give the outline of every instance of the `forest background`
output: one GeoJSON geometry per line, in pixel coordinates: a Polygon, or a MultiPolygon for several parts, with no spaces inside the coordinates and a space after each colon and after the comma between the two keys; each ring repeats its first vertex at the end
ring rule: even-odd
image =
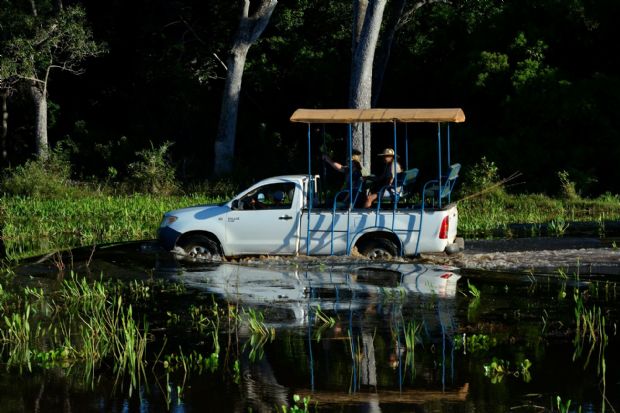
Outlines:
{"type": "MultiPolygon", "coordinates": [[[[397,32],[375,107],[462,107],[468,121],[453,128],[453,157],[467,168],[484,157],[506,175],[519,170],[522,174],[513,191],[556,193],[560,188],[558,172],[565,171],[583,196],[620,192],[620,121],[620,63],[616,49],[620,29],[615,19],[620,13],[620,3],[614,0],[458,0],[429,2],[415,11],[397,32]]],[[[90,28],[95,46],[74,71],[52,71],[47,85],[49,142],[52,147],[62,142],[71,165],[73,180],[96,182],[120,182],[127,178],[140,152],[172,142],[167,152],[179,182],[200,182],[213,177],[214,147],[226,74],[225,62],[239,24],[240,2],[184,0],[84,1],[37,1],[40,19],[60,4],[65,10],[75,5],[83,7],[86,26],[90,28]]],[[[244,185],[278,173],[304,173],[307,169],[305,128],[287,121],[295,109],[347,107],[351,69],[353,1],[300,0],[279,2],[262,36],[248,52],[240,99],[232,180],[244,185]]],[[[2,92],[6,116],[2,139],[2,169],[13,168],[34,157],[36,121],[32,94],[18,82],[2,92]]],[[[1,0],[0,5],[0,54],[6,56],[19,30],[15,20],[27,16],[34,1],[1,0]]],[[[409,129],[412,148],[409,161],[423,171],[435,171],[435,127],[414,126],[409,129]]],[[[345,147],[344,130],[330,129],[325,145],[319,132],[313,142],[317,172],[321,148],[342,159],[345,147]]],[[[373,154],[391,145],[391,131],[373,130],[373,154]]]]}

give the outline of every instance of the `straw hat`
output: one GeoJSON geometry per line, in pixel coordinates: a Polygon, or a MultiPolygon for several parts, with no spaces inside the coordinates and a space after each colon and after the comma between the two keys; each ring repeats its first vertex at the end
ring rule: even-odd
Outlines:
{"type": "Polygon", "coordinates": [[[391,148],[387,148],[385,149],[384,149],[383,153],[378,154],[377,156],[395,156],[395,153],[393,149],[391,148]]]}

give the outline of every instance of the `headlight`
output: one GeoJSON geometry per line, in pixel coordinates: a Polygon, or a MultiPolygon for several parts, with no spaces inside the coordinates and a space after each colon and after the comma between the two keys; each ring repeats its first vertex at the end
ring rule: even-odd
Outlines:
{"type": "Polygon", "coordinates": [[[175,222],[178,218],[178,217],[170,215],[168,216],[164,216],[164,217],[160,225],[160,227],[165,227],[170,225],[175,222]]]}

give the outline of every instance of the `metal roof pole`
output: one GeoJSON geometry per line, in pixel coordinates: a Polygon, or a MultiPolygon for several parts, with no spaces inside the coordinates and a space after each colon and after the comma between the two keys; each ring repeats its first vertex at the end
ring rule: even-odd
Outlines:
{"type": "Polygon", "coordinates": [[[409,170],[409,150],[408,146],[409,142],[408,131],[408,125],[409,124],[405,123],[405,166],[406,164],[405,170],[409,170]]]}
{"type": "Polygon", "coordinates": [[[346,250],[347,254],[350,254],[350,215],[353,203],[353,190],[352,167],[352,124],[348,123],[348,137],[349,175],[349,206],[347,216],[347,225],[346,246],[346,250]]]}
{"type": "MultiPolygon", "coordinates": [[[[397,188],[397,166],[398,162],[397,160],[398,156],[397,151],[397,124],[395,119],[393,122],[394,152],[394,156],[391,167],[393,177],[392,181],[393,189],[393,208],[392,225],[391,229],[394,230],[395,222],[395,215],[397,204],[398,199],[397,188]]],[[[382,196],[383,194],[378,195],[382,196]]]]}
{"type": "Polygon", "coordinates": [[[441,123],[438,122],[437,126],[438,126],[437,132],[438,146],[438,190],[437,194],[438,198],[438,205],[441,209],[441,198],[442,176],[442,159],[441,136],[441,123]]]}
{"type": "Polygon", "coordinates": [[[451,142],[450,127],[450,123],[447,123],[447,156],[448,168],[451,164],[451,142]]]}
{"type": "MultiPolygon", "coordinates": [[[[447,163],[448,169],[451,165],[451,144],[450,127],[450,123],[447,123],[447,163]]],[[[451,189],[448,194],[448,203],[452,202],[451,201],[451,191],[452,193],[451,189]]]]}
{"type": "Polygon", "coordinates": [[[310,247],[310,219],[313,200],[313,192],[314,188],[312,184],[311,161],[311,127],[309,122],[308,125],[307,135],[308,145],[308,189],[309,195],[307,223],[307,236],[306,243],[307,241],[306,249],[306,253],[309,257],[310,247]]]}
{"type": "Polygon", "coordinates": [[[353,206],[353,179],[352,174],[353,176],[352,161],[352,129],[351,124],[349,124],[348,133],[348,150],[349,184],[349,211],[353,206]]]}

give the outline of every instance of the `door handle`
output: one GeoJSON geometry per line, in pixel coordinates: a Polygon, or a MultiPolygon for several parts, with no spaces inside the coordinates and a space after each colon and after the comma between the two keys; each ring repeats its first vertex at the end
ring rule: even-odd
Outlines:
{"type": "Polygon", "coordinates": [[[277,218],[280,220],[289,220],[293,219],[293,217],[288,215],[284,215],[277,218]]]}

